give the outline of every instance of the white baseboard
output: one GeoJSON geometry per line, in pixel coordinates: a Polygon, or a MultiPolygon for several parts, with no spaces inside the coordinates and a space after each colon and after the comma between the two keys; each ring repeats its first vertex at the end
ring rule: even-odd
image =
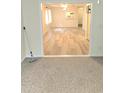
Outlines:
{"type": "MultiPolygon", "coordinates": [[[[26,58],[31,58],[31,56],[30,55],[26,55],[26,58]]],[[[36,57],[42,57],[44,56],[38,55],[33,56],[36,57]]]]}
{"type": "Polygon", "coordinates": [[[92,55],[89,57],[103,57],[103,55],[92,55]]]}

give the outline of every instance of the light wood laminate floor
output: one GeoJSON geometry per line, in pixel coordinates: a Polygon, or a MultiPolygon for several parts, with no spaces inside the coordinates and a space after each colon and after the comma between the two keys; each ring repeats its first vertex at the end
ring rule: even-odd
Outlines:
{"type": "Polygon", "coordinates": [[[84,39],[84,31],[83,31],[79,28],[51,28],[47,30],[48,31],[44,33],[44,45],[43,43],[44,47],[44,54],[47,55],[88,55],[89,49],[89,41],[84,39]]]}

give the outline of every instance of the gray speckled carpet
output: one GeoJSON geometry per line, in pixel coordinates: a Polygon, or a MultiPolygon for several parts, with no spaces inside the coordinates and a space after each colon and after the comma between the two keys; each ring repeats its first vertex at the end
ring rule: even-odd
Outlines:
{"type": "Polygon", "coordinates": [[[37,62],[29,63],[28,60],[30,59],[26,59],[22,64],[22,71],[21,79],[22,92],[20,93],[103,93],[103,72],[102,57],[98,58],[79,57],[72,57],[74,58],[68,57],[57,58],[53,57],[54,58],[41,58],[36,61],[37,62]]]}

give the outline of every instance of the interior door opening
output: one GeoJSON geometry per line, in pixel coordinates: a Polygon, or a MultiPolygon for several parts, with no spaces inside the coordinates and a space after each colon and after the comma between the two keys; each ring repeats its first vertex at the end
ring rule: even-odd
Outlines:
{"type": "Polygon", "coordinates": [[[91,22],[91,15],[92,5],[91,3],[73,4],[62,4],[52,3],[46,4],[42,3],[41,5],[42,15],[42,24],[43,30],[42,28],[43,34],[43,39],[44,55],[89,55],[90,44],[90,40],[91,22]]]}

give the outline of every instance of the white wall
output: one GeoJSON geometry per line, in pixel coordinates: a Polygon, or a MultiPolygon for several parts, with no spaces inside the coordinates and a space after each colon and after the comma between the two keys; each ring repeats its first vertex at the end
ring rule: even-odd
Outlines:
{"type": "MultiPolygon", "coordinates": [[[[41,19],[40,10],[40,6],[39,6],[41,2],[38,2],[38,0],[22,0],[22,6],[24,17],[24,24],[27,28],[28,32],[29,31],[28,33],[31,37],[32,38],[31,41],[32,41],[31,43],[33,51],[36,56],[43,56],[43,48],[42,39],[43,37],[41,31],[41,21],[40,17],[41,19]]],[[[103,24],[102,16],[103,14],[102,3],[101,1],[99,5],[97,4],[97,0],[46,0],[47,3],[59,3],[57,2],[62,3],[84,3],[88,2],[93,3],[92,18],[92,25],[91,30],[92,28],[90,39],[91,37],[90,51],[90,55],[93,56],[102,56],[103,54],[103,26],[102,28],[103,24]]],[[[28,51],[26,46],[26,55],[28,55],[28,51]]]]}
{"type": "Polygon", "coordinates": [[[68,7],[70,8],[66,10],[69,11],[70,11],[74,13],[74,14],[73,18],[69,18],[71,19],[66,18],[66,11],[63,11],[63,8],[59,7],[55,7],[51,9],[52,11],[52,25],[51,23],[52,27],[78,27],[78,20],[77,7],[71,6],[72,7],[68,7]],[[61,19],[60,17],[61,15],[61,19]]]}
{"type": "Polygon", "coordinates": [[[92,20],[92,26],[91,31],[92,29],[91,33],[91,37],[90,35],[91,39],[91,45],[90,50],[91,50],[90,54],[93,56],[102,56],[103,54],[103,10],[102,6],[103,6],[101,1],[99,5],[95,2],[94,4],[93,4],[93,8],[92,15],[93,13],[92,20]]]}
{"type": "Polygon", "coordinates": [[[24,38],[24,34],[25,33],[21,32],[21,61],[23,61],[25,57],[25,53],[26,55],[25,50],[25,43],[24,38]]]}
{"type": "Polygon", "coordinates": [[[78,24],[82,24],[83,20],[83,8],[78,8],[78,24]]]}
{"type": "Polygon", "coordinates": [[[25,41],[24,32],[22,28],[23,28],[23,15],[21,13],[21,63],[23,61],[26,55],[25,50],[25,41]]]}
{"type": "MultiPolygon", "coordinates": [[[[37,0],[22,0],[22,8],[23,20],[23,24],[26,28],[27,33],[30,40],[31,46],[31,48],[33,52],[34,56],[39,56],[43,55],[43,46],[42,42],[43,44],[42,39],[43,39],[42,36],[42,32],[41,25],[42,27],[41,22],[41,13],[40,15],[41,11],[40,2],[37,0]]],[[[26,56],[30,56],[29,54],[29,50],[27,45],[27,41],[25,39],[25,50],[26,56]]]]}

